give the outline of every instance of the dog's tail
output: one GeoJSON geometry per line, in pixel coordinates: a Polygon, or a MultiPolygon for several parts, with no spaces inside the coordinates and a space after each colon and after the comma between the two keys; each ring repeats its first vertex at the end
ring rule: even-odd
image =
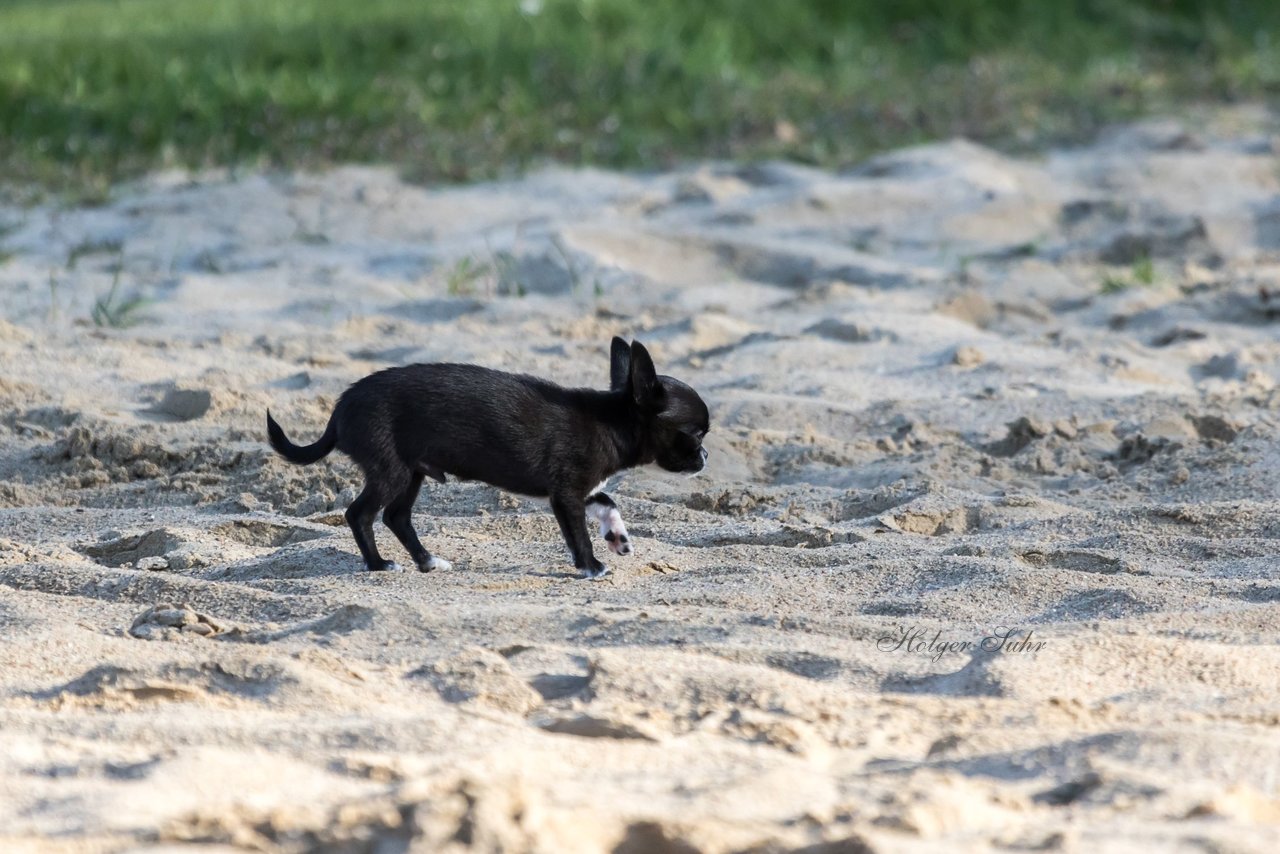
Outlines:
{"type": "Polygon", "coordinates": [[[267,429],[271,447],[288,461],[301,465],[311,464],[323,458],[333,450],[337,441],[337,431],[335,419],[331,417],[323,435],[313,444],[302,446],[296,445],[289,440],[280,426],[272,417],[268,409],[267,416],[267,429]]]}

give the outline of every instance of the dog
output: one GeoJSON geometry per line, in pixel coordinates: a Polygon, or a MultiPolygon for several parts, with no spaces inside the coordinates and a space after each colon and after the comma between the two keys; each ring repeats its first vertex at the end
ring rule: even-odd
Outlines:
{"type": "Polygon", "coordinates": [[[702,443],[710,427],[708,407],[694,389],[679,380],[657,374],[651,356],[642,344],[615,337],[611,342],[609,391],[564,387],[535,377],[456,363],[415,364],[382,370],[354,383],[340,396],[321,438],[307,446],[294,445],[268,411],[267,427],[270,446],[290,463],[314,464],[336,448],[347,455],[364,471],[366,485],[344,514],[369,571],[398,570],[399,566],[379,555],[373,535],[373,519],[383,510],[383,520],[423,572],[452,566],[420,544],[410,515],[424,479],[480,481],[509,492],[548,499],[576,568],[589,578],[600,578],[610,571],[594,554],[586,519],[597,522],[610,552],[629,555],[632,544],[614,500],[602,491],[611,475],[646,463],[693,476],[705,467],[708,454],[702,443]]]}

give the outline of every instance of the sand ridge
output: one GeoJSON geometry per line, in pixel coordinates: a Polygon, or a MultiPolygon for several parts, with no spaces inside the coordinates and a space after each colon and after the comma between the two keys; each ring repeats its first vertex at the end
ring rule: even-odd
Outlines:
{"type": "MultiPolygon", "coordinates": [[[[156,174],[94,208],[0,207],[0,696],[0,846],[7,850],[148,851],[191,840],[237,850],[592,851],[1268,850],[1280,829],[1280,548],[1276,382],[1280,377],[1280,173],[1270,117],[1239,109],[1190,124],[1160,121],[1113,129],[1090,146],[1017,159],[960,140],[893,152],[838,175],[789,164],[705,164],[654,176],[552,168],[510,181],[456,188],[415,187],[385,168],[345,167],[318,174],[156,174]],[[601,584],[575,579],[554,521],[541,504],[472,484],[427,485],[414,513],[423,542],[454,568],[429,574],[364,574],[341,515],[359,480],[343,458],[300,469],[275,458],[263,440],[266,407],[300,440],[317,436],[343,387],[380,366],[430,360],[469,361],[598,388],[607,382],[607,343],[615,333],[645,341],[661,369],[698,387],[713,409],[709,471],[693,480],[640,469],[611,483],[637,547],[601,584]]],[[[378,527],[388,558],[400,547],[378,527]]]]}

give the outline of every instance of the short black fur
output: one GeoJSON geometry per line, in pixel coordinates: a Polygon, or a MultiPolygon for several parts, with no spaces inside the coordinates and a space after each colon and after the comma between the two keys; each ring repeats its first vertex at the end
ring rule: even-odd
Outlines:
{"type": "Polygon", "coordinates": [[[377,552],[372,528],[377,512],[424,572],[439,562],[420,544],[410,516],[424,478],[478,480],[514,493],[548,498],[577,568],[594,578],[608,571],[594,555],[584,516],[588,501],[613,507],[612,499],[594,489],[620,470],[652,462],[670,471],[697,473],[706,463],[702,440],[709,428],[709,409],[693,389],[674,378],[657,375],[650,355],[641,343],[612,339],[609,391],[565,388],[541,379],[459,363],[417,364],[380,371],[355,383],[340,397],[323,435],[313,445],[295,446],[268,412],[267,425],[271,446],[287,460],[301,465],[316,462],[336,448],[351,457],[365,473],[366,485],[345,514],[368,570],[381,570],[395,567],[377,552]]]}

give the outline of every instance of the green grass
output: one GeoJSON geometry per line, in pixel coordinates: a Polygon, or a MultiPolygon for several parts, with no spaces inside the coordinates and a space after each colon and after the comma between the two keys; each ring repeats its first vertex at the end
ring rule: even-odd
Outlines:
{"type": "Polygon", "coordinates": [[[1150,257],[1144,256],[1133,263],[1132,270],[1132,276],[1137,283],[1144,286],[1150,286],[1154,285],[1156,276],[1154,264],[1150,257]]]}
{"type": "Polygon", "coordinates": [[[1127,279],[1121,276],[1113,275],[1108,275],[1103,278],[1099,290],[1102,295],[1107,295],[1124,292],[1131,287],[1131,282],[1127,279]]]}
{"type": "Polygon", "coordinates": [[[460,259],[445,273],[446,291],[450,296],[471,296],[475,294],[477,282],[490,274],[491,270],[490,265],[475,261],[472,257],[467,256],[460,259]]]}
{"type": "Polygon", "coordinates": [[[1123,292],[1134,286],[1153,287],[1157,284],[1157,274],[1154,263],[1150,257],[1144,256],[1134,262],[1127,274],[1119,273],[1109,273],[1103,277],[1100,287],[1099,292],[1105,295],[1123,292]]]}
{"type": "Polygon", "coordinates": [[[89,239],[76,244],[70,248],[66,263],[68,270],[74,270],[82,257],[107,253],[119,255],[123,248],[123,242],[118,239],[95,240],[89,239]]]}
{"type": "Polygon", "coordinates": [[[1103,123],[1195,100],[1265,99],[1280,91],[1280,3],[1255,0],[554,0],[31,0],[0,0],[0,153],[8,178],[99,193],[112,181],[166,164],[314,165],[351,159],[398,162],[418,178],[460,180],[489,176],[542,159],[619,166],[660,166],[692,157],[785,157],[827,165],[842,165],[889,146],[958,134],[1014,148],[1087,135],[1103,123]]]}
{"type": "MultiPolygon", "coordinates": [[[[108,292],[98,297],[95,301],[91,314],[91,319],[95,326],[121,329],[131,327],[141,322],[140,311],[150,305],[152,301],[140,296],[122,296],[119,291],[119,274],[116,275],[108,292]]],[[[54,295],[56,302],[56,288],[54,295]]]]}

